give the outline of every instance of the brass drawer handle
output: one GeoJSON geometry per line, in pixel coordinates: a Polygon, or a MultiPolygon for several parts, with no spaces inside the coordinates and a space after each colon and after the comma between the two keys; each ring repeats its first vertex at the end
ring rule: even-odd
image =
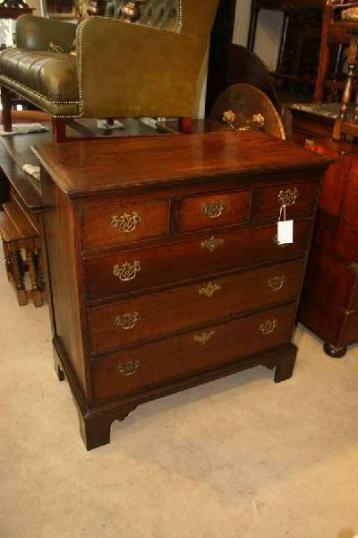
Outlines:
{"type": "Polygon", "coordinates": [[[225,208],[225,203],[222,201],[214,201],[212,202],[207,202],[203,204],[201,209],[202,213],[202,214],[211,219],[213,219],[217,218],[221,216],[225,208]]]}
{"type": "Polygon", "coordinates": [[[299,192],[297,188],[296,187],[292,189],[281,190],[278,195],[277,197],[279,202],[280,202],[281,206],[290,206],[295,204],[297,199],[299,196],[299,192]]]}
{"type": "Polygon", "coordinates": [[[129,330],[134,328],[137,322],[141,319],[139,314],[136,312],[132,312],[134,313],[128,313],[121,315],[116,316],[114,321],[115,325],[119,327],[124,330],[129,330]]]}
{"type": "Polygon", "coordinates": [[[201,333],[203,334],[194,335],[194,338],[193,336],[194,341],[203,345],[207,344],[210,339],[214,336],[215,332],[215,330],[211,330],[209,331],[201,333]]]}
{"type": "Polygon", "coordinates": [[[131,360],[123,362],[120,362],[117,366],[118,371],[123,375],[126,376],[130,376],[135,374],[141,365],[141,362],[137,359],[133,360],[131,360]]]}
{"type": "Polygon", "coordinates": [[[117,228],[120,232],[127,233],[132,233],[141,222],[141,218],[137,212],[133,212],[130,216],[127,212],[120,216],[114,215],[112,218],[111,223],[112,227],[117,228]]]}
{"type": "Polygon", "coordinates": [[[272,277],[268,279],[266,284],[268,289],[269,289],[274,292],[276,292],[282,289],[284,285],[286,279],[284,275],[280,276],[278,276],[272,277]]]}
{"type": "Polygon", "coordinates": [[[217,248],[224,243],[224,240],[211,236],[208,240],[201,242],[201,247],[202,249],[206,249],[211,253],[213,253],[216,248],[217,248]]]}
{"type": "Polygon", "coordinates": [[[259,330],[264,336],[272,334],[275,331],[278,326],[278,321],[277,319],[273,319],[271,320],[267,320],[259,325],[259,330]]]}
{"type": "Polygon", "coordinates": [[[113,269],[113,275],[118,278],[122,281],[127,282],[125,281],[130,281],[135,279],[138,272],[141,271],[141,265],[140,261],[136,260],[132,263],[126,262],[121,266],[115,265],[113,269]]]}
{"type": "Polygon", "coordinates": [[[219,284],[210,282],[207,284],[199,289],[199,294],[202,295],[206,296],[207,298],[211,298],[215,293],[221,290],[221,286],[219,284]]]}
{"type": "Polygon", "coordinates": [[[277,246],[281,248],[284,248],[290,246],[290,243],[284,243],[282,244],[278,242],[278,238],[277,233],[276,233],[273,238],[273,243],[277,246]]]}

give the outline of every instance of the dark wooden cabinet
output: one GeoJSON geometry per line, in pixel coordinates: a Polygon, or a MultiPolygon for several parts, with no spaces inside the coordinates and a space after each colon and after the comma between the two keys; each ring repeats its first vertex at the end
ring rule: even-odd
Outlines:
{"type": "Polygon", "coordinates": [[[355,145],[329,140],[309,141],[308,146],[312,151],[328,156],[334,160],[327,171],[323,182],[320,196],[317,223],[314,234],[314,240],[305,282],[300,313],[300,321],[325,341],[324,349],[330,356],[341,357],[346,353],[347,346],[358,342],[358,153],[355,145]]]}
{"type": "Polygon", "coordinates": [[[42,146],[35,150],[43,166],[43,190],[45,201],[51,209],[44,217],[44,225],[56,366],[60,379],[66,373],[78,408],[82,435],[88,450],[109,442],[111,422],[122,419],[140,403],[246,368],[260,364],[276,369],[275,382],[291,377],[297,350],[291,340],[311,235],[319,183],[327,164],[326,160],[303,149],[259,133],[218,133],[82,142],[42,146]],[[282,245],[277,244],[276,224],[283,198],[287,201],[288,216],[295,219],[294,244],[282,245]]]}

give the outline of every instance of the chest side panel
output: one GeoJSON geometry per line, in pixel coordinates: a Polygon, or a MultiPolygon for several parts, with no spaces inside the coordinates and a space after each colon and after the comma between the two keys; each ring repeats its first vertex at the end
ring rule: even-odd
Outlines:
{"type": "Polygon", "coordinates": [[[81,283],[81,276],[76,257],[77,253],[76,239],[78,235],[76,231],[76,216],[68,201],[62,193],[48,180],[45,190],[46,196],[51,202],[51,210],[44,216],[44,228],[47,256],[48,279],[51,295],[51,308],[52,312],[54,336],[60,340],[73,369],[80,387],[87,397],[90,392],[87,377],[84,343],[84,334],[82,322],[80,293],[81,283]]]}

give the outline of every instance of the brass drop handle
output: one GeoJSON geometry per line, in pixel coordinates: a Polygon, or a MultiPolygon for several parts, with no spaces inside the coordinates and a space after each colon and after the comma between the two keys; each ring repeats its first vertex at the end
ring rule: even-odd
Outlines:
{"type": "Polygon", "coordinates": [[[211,338],[215,335],[215,330],[210,330],[200,334],[194,335],[193,340],[198,343],[202,345],[206,345],[211,338]]]}
{"type": "Polygon", "coordinates": [[[199,289],[199,293],[200,295],[204,295],[205,297],[210,298],[217,292],[221,290],[221,286],[219,284],[210,282],[208,283],[199,289]]]}
{"type": "Polygon", "coordinates": [[[125,233],[130,233],[134,231],[141,222],[141,217],[136,211],[131,214],[125,213],[120,216],[114,215],[111,220],[111,224],[113,228],[117,228],[120,232],[125,233]]]}
{"type": "Polygon", "coordinates": [[[212,253],[220,246],[224,243],[224,240],[219,238],[215,238],[214,236],[211,236],[208,240],[201,242],[201,247],[202,249],[206,249],[211,253],[212,253]]]}
{"type": "Polygon", "coordinates": [[[299,196],[299,192],[297,188],[296,187],[292,189],[280,190],[277,197],[279,202],[281,206],[290,206],[295,204],[297,199],[299,196]]]}
{"type": "Polygon", "coordinates": [[[272,277],[268,279],[266,284],[268,289],[269,289],[274,292],[276,292],[282,289],[285,283],[286,278],[283,274],[282,276],[278,276],[272,277]]]}
{"type": "Polygon", "coordinates": [[[276,319],[269,320],[271,319],[269,319],[264,322],[260,323],[259,328],[259,330],[263,335],[267,336],[271,334],[275,331],[278,326],[278,320],[276,319]]]}
{"type": "Polygon", "coordinates": [[[224,211],[225,207],[225,202],[221,201],[213,201],[211,202],[207,202],[203,204],[201,209],[202,213],[202,214],[211,219],[215,219],[221,216],[224,211]]]}
{"type": "Polygon", "coordinates": [[[116,316],[114,321],[115,325],[119,327],[124,330],[129,330],[133,329],[139,320],[141,319],[139,313],[135,312],[131,313],[124,313],[126,314],[116,316]]]}
{"type": "Polygon", "coordinates": [[[130,360],[118,363],[117,368],[120,373],[125,376],[131,376],[135,374],[140,367],[141,366],[141,362],[137,359],[133,360],[130,360]]]}
{"type": "Polygon", "coordinates": [[[119,279],[124,282],[130,281],[135,279],[138,272],[141,271],[141,265],[140,261],[136,260],[132,263],[126,262],[120,266],[116,264],[113,268],[113,275],[119,279]]]}

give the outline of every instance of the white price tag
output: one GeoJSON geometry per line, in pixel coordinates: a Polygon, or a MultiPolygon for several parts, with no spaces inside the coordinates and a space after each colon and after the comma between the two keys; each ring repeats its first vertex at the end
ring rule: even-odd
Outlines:
{"type": "Polygon", "coordinates": [[[293,243],[293,220],[285,220],[281,221],[280,219],[277,224],[277,238],[278,244],[288,244],[293,243]]]}

